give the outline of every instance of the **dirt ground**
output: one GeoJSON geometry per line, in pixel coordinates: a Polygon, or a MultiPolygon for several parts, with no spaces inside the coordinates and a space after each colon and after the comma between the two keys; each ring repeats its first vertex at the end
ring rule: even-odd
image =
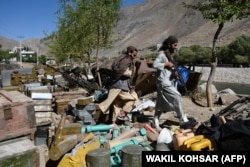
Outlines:
{"type": "MultiPolygon", "coordinates": [[[[211,108],[207,107],[207,102],[205,97],[203,97],[198,100],[194,101],[188,96],[183,96],[184,110],[188,117],[192,117],[197,120],[196,121],[201,123],[210,119],[212,115],[217,113],[229,105],[236,100],[240,98],[239,96],[230,94],[223,94],[225,95],[220,95],[224,101],[225,104],[224,105],[216,104],[211,108]]],[[[167,121],[175,125],[179,125],[179,121],[177,117],[176,119],[176,113],[173,111],[169,111],[171,112],[162,113],[161,117],[160,118],[160,124],[163,124],[167,121]]],[[[155,111],[151,112],[147,111],[143,113],[146,115],[150,115],[153,116],[154,112],[155,111]]]]}

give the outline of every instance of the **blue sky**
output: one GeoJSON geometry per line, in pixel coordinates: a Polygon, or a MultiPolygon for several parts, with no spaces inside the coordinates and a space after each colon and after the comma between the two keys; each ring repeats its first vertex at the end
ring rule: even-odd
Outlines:
{"type": "MultiPolygon", "coordinates": [[[[49,34],[56,30],[57,18],[55,14],[59,7],[58,0],[1,0],[0,11],[0,35],[11,39],[18,40],[23,40],[33,38],[40,38],[45,37],[44,32],[49,34]]],[[[123,6],[127,6],[148,1],[146,0],[123,0],[123,6]]]]}

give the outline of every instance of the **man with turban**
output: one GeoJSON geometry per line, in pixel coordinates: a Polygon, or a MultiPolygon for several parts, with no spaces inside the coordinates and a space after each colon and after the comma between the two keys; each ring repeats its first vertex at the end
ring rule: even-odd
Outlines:
{"type": "Polygon", "coordinates": [[[154,119],[156,127],[159,127],[159,118],[162,113],[163,112],[174,111],[177,113],[177,117],[180,119],[180,123],[186,123],[189,121],[186,115],[183,110],[183,103],[182,96],[178,90],[177,89],[177,83],[178,79],[176,76],[176,68],[174,64],[172,55],[175,51],[177,48],[178,43],[178,39],[174,36],[169,36],[168,38],[163,41],[162,45],[159,50],[159,54],[157,58],[155,60],[153,64],[153,68],[157,69],[156,75],[157,79],[156,78],[157,92],[157,99],[156,103],[154,119]]]}

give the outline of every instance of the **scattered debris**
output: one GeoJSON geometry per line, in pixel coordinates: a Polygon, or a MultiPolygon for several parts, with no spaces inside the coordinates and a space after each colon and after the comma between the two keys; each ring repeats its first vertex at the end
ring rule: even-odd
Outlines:
{"type": "MultiPolygon", "coordinates": [[[[154,70],[144,61],[138,61],[136,65],[137,69],[136,90],[140,97],[140,104],[130,112],[128,120],[123,120],[116,124],[110,124],[110,115],[100,111],[97,104],[108,97],[106,90],[97,86],[93,78],[88,76],[80,78],[81,68],[75,68],[70,72],[77,73],[74,75],[67,73],[61,72],[58,67],[51,66],[37,67],[32,70],[37,72],[35,76],[31,79],[27,78],[23,79],[24,74],[20,75],[11,75],[13,88],[6,88],[0,91],[0,119],[2,120],[0,138],[0,152],[8,152],[7,147],[17,146],[22,153],[18,153],[18,157],[28,155],[27,149],[22,151],[19,143],[28,142],[27,146],[32,145],[29,149],[29,157],[26,162],[22,162],[24,167],[28,162],[34,166],[57,166],[61,167],[66,166],[88,166],[88,164],[98,163],[102,162],[102,158],[109,159],[108,163],[113,167],[118,167],[127,161],[130,156],[136,156],[140,157],[142,151],[204,151],[227,150],[249,150],[250,146],[247,144],[243,147],[237,143],[235,147],[229,147],[230,142],[240,143],[250,139],[248,129],[243,127],[250,122],[250,97],[233,95],[233,102],[229,101],[227,95],[232,91],[228,90],[222,91],[217,94],[215,105],[223,106],[221,110],[206,121],[198,121],[200,123],[189,128],[182,128],[176,118],[165,119],[163,123],[160,119],[159,124],[155,125],[153,119],[156,96],[154,77],[154,70]],[[35,154],[40,154],[37,160],[33,161],[35,154]],[[32,152],[34,149],[37,149],[41,151],[32,152]]],[[[194,73],[195,80],[188,82],[189,86],[189,90],[195,93],[198,85],[201,74],[194,73]]],[[[5,158],[5,154],[1,154],[0,160],[5,158]]],[[[211,108],[209,112],[215,112],[215,108],[211,108]]],[[[0,166],[3,166],[6,161],[0,162],[0,166]]],[[[12,166],[17,162],[11,162],[12,166]]]]}

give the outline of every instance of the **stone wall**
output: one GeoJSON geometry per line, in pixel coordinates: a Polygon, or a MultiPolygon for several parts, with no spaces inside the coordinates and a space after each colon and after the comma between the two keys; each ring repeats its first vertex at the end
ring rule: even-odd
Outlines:
{"type": "MultiPolygon", "coordinates": [[[[233,83],[250,84],[250,68],[227,68],[217,67],[216,70],[213,82],[224,82],[233,83]]],[[[203,74],[201,80],[202,81],[207,81],[210,71],[211,68],[209,67],[195,67],[195,71],[204,73],[203,74]]]]}

